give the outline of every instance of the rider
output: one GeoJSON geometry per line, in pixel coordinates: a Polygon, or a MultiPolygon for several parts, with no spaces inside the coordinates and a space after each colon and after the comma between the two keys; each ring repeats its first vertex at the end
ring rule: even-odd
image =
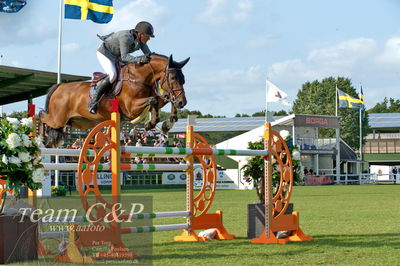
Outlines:
{"type": "Polygon", "coordinates": [[[98,36],[103,42],[97,50],[97,57],[103,69],[108,76],[98,82],[97,87],[92,98],[88,104],[89,111],[94,114],[97,112],[97,105],[104,93],[108,91],[115,80],[117,76],[117,69],[116,64],[120,63],[124,64],[129,63],[139,64],[139,65],[148,63],[151,60],[149,55],[151,52],[146,43],[152,37],[154,37],[154,31],[152,26],[149,22],[141,21],[134,28],[136,29],[120,31],[104,36],[98,36]],[[138,50],[141,49],[145,56],[134,57],[128,54],[138,50]]]}

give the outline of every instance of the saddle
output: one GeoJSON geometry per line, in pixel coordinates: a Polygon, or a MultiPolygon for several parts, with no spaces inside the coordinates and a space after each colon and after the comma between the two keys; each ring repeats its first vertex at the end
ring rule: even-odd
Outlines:
{"type": "MultiPolygon", "coordinates": [[[[121,66],[118,64],[116,64],[117,70],[117,77],[111,86],[108,90],[103,96],[111,98],[115,98],[121,92],[122,86],[123,74],[121,70],[121,66]]],[[[90,86],[89,95],[91,99],[97,87],[97,83],[107,77],[108,75],[104,73],[100,72],[93,72],[92,80],[90,86]]]]}

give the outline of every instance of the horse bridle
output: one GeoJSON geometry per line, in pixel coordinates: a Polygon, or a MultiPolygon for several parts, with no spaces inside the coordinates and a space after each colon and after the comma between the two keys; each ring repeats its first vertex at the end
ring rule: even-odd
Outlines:
{"type": "Polygon", "coordinates": [[[163,98],[163,100],[170,102],[173,104],[175,104],[179,96],[183,93],[183,89],[181,88],[173,88],[170,82],[169,81],[169,74],[177,71],[181,71],[181,69],[179,68],[168,68],[168,65],[167,65],[164,71],[165,74],[162,79],[159,85],[158,85],[156,81],[156,86],[162,88],[164,83],[166,82],[169,91],[167,95],[160,95],[161,98],[163,98]],[[177,93],[175,92],[178,91],[177,93]]]}

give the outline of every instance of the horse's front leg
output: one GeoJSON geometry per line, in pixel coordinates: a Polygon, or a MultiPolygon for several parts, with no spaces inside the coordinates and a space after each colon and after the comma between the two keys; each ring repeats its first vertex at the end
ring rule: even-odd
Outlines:
{"type": "Polygon", "coordinates": [[[171,105],[171,109],[170,122],[173,123],[177,122],[178,120],[178,111],[176,107],[172,104],[171,105]]]}
{"type": "Polygon", "coordinates": [[[165,134],[170,131],[169,130],[173,127],[174,123],[178,121],[178,116],[177,109],[172,103],[171,105],[171,110],[170,117],[169,121],[164,121],[161,128],[164,134],[165,132],[165,134]]]}
{"type": "Polygon", "coordinates": [[[153,129],[160,120],[159,115],[159,103],[155,98],[153,102],[152,100],[150,103],[150,119],[145,125],[145,129],[148,130],[153,129]]]}

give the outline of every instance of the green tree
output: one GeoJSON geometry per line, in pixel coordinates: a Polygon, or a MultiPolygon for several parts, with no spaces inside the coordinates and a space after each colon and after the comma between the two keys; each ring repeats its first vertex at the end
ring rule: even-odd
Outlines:
{"type": "Polygon", "coordinates": [[[289,114],[284,110],[279,110],[281,111],[277,111],[272,114],[275,116],[286,116],[289,114]]]}
{"type": "MultiPolygon", "coordinates": [[[[243,175],[248,177],[252,179],[256,188],[257,195],[260,202],[264,202],[264,158],[260,156],[253,156],[247,162],[241,169],[243,170],[243,175]]],[[[293,180],[295,184],[302,182],[302,177],[300,161],[300,154],[297,146],[291,145],[292,141],[292,137],[288,136],[285,140],[288,145],[289,150],[292,156],[293,176],[293,180]]],[[[272,180],[273,194],[275,195],[279,187],[280,176],[279,165],[276,160],[272,160],[272,180]]],[[[259,139],[258,141],[252,142],[248,142],[248,149],[259,150],[264,150],[264,139],[259,139]]]]}
{"type": "MultiPolygon", "coordinates": [[[[336,106],[335,102],[336,96],[336,86],[341,90],[353,97],[358,98],[356,90],[352,85],[350,79],[342,77],[335,78],[331,77],[323,79],[322,81],[316,80],[312,82],[306,82],[299,91],[293,105],[293,112],[296,114],[304,114],[327,115],[334,116],[336,106]]],[[[340,124],[341,134],[341,138],[354,149],[359,149],[359,110],[355,109],[339,108],[338,112],[341,119],[340,124]]],[[[335,137],[334,129],[321,129],[319,132],[319,137],[335,137]]],[[[368,118],[365,118],[362,123],[363,136],[366,136],[370,131],[368,124],[368,118]]],[[[365,143],[365,137],[362,142],[365,143]]]]}
{"type": "Polygon", "coordinates": [[[400,100],[397,100],[393,98],[389,98],[389,101],[386,96],[383,101],[379,103],[378,102],[375,106],[368,110],[368,113],[396,113],[400,112],[400,100]]]}

